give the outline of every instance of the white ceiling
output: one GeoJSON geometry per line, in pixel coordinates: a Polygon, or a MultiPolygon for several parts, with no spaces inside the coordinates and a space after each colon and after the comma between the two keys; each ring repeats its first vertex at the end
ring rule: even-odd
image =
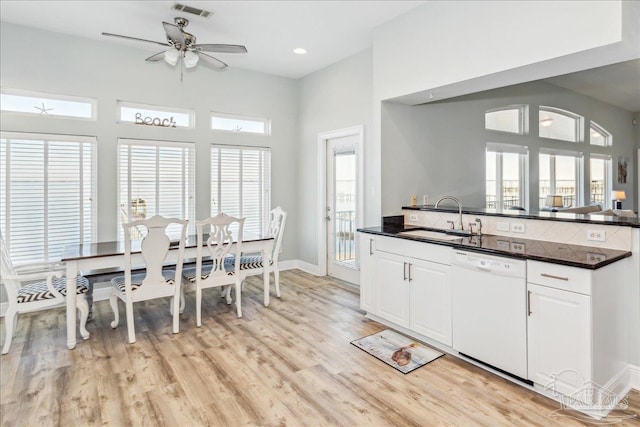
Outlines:
{"type": "MultiPolygon", "coordinates": [[[[179,0],[184,4],[213,12],[212,16],[205,18],[170,9],[175,1],[17,1],[1,0],[0,5],[0,21],[62,33],[127,45],[134,45],[153,53],[160,52],[163,48],[152,44],[131,42],[102,36],[102,31],[162,42],[167,41],[161,22],[173,22],[175,16],[186,16],[190,22],[186,30],[197,37],[197,43],[221,43],[246,45],[248,54],[214,54],[230,66],[293,78],[299,78],[350,56],[372,46],[372,29],[426,2],[422,1],[203,1],[179,0]],[[292,48],[303,47],[309,52],[305,55],[292,54],[292,48]]],[[[147,57],[141,52],[141,62],[147,57]]]]}
{"type": "Polygon", "coordinates": [[[640,59],[582,71],[551,78],[544,80],[550,83],[603,101],[632,112],[640,112],[640,59]]]}

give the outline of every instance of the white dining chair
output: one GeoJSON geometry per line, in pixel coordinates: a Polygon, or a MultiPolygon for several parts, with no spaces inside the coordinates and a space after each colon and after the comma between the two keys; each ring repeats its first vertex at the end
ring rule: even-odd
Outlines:
{"type": "MultiPolygon", "coordinates": [[[[2,354],[8,354],[14,333],[18,314],[59,307],[66,304],[66,280],[64,276],[65,268],[61,263],[30,264],[17,267],[13,266],[8,248],[0,232],[0,276],[6,290],[7,298],[7,309],[5,315],[5,323],[6,331],[5,340],[2,350],[2,354]]],[[[88,339],[89,335],[86,326],[89,311],[89,307],[85,297],[89,287],[89,280],[79,275],[76,279],[76,289],[77,307],[80,313],[80,332],[83,339],[88,339]]]]}
{"type": "Polygon", "coordinates": [[[237,218],[221,213],[215,216],[196,223],[197,229],[197,245],[196,268],[185,269],[184,276],[191,288],[195,289],[196,295],[196,323],[199,328],[202,323],[201,317],[202,295],[203,289],[218,287],[229,287],[227,294],[227,303],[231,304],[230,293],[230,286],[234,284],[237,316],[242,318],[241,301],[241,282],[245,278],[239,267],[239,261],[241,252],[243,228],[245,219],[237,218]],[[225,261],[227,257],[235,254],[236,261],[230,264],[225,261]],[[209,233],[206,241],[204,241],[205,227],[209,227],[209,233]],[[232,228],[236,227],[237,236],[234,240],[232,228]],[[203,260],[204,258],[210,258],[205,266],[203,260]]]}
{"type": "MultiPolygon", "coordinates": [[[[274,241],[270,255],[270,267],[274,274],[274,280],[275,284],[276,296],[280,297],[278,256],[279,257],[287,216],[288,214],[278,206],[270,212],[270,219],[268,235],[274,237],[274,241]]],[[[261,275],[264,271],[264,261],[261,254],[243,254],[240,259],[240,269],[245,277],[255,275],[261,275]]],[[[229,265],[235,264],[235,258],[230,257],[226,260],[229,265]]]]}
{"type": "Polygon", "coordinates": [[[125,257],[124,276],[116,276],[111,281],[113,288],[109,303],[114,313],[114,320],[111,324],[111,328],[117,328],[119,320],[118,298],[125,303],[129,343],[136,342],[133,309],[133,303],[137,302],[166,297],[171,297],[170,306],[170,312],[173,316],[173,333],[179,333],[179,325],[181,282],[187,225],[188,221],[175,218],[167,218],[157,215],[147,219],[142,219],[123,224],[125,240],[125,257]],[[133,263],[132,256],[132,233],[142,230],[144,235],[140,243],[140,251],[143,259],[145,272],[137,274],[132,274],[133,263]],[[170,225],[176,225],[180,236],[177,246],[176,269],[163,271],[163,266],[172,245],[171,239],[167,231],[170,225]]]}

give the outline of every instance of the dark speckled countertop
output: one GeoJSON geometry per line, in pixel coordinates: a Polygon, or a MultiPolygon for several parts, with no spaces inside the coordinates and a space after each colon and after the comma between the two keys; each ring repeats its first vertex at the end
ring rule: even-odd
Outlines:
{"type": "Polygon", "coordinates": [[[597,269],[632,255],[631,251],[625,251],[551,242],[491,235],[462,237],[456,240],[440,240],[403,235],[399,235],[400,232],[423,229],[423,227],[409,226],[404,226],[400,224],[393,224],[379,227],[373,227],[358,229],[359,232],[430,243],[494,255],[505,256],[522,259],[527,259],[589,269],[597,269]]]}

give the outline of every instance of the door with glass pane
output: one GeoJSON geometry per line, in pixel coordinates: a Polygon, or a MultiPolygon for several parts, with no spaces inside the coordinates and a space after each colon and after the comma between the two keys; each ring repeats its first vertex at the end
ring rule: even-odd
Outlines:
{"type": "Polygon", "coordinates": [[[358,197],[357,190],[358,186],[357,155],[357,136],[346,136],[327,140],[327,216],[327,275],[352,283],[359,284],[356,254],[356,233],[357,203],[358,197]]]}

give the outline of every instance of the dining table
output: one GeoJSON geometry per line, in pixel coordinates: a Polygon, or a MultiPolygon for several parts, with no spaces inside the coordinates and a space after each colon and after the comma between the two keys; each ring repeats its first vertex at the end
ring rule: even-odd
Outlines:
{"type": "MultiPolygon", "coordinates": [[[[106,269],[117,274],[122,274],[125,267],[125,246],[123,241],[108,241],[86,244],[79,244],[65,245],[61,260],[66,266],[66,278],[75,277],[80,273],[94,272],[106,269]]],[[[241,244],[242,253],[261,253],[263,264],[264,305],[269,307],[270,299],[270,276],[271,254],[274,241],[274,236],[243,233],[241,244]]],[[[67,328],[67,346],[70,350],[76,347],[76,298],[67,298],[66,312],[67,328]]],[[[195,260],[197,254],[197,235],[188,235],[186,239],[183,260],[195,260]]],[[[140,250],[140,239],[132,242],[131,262],[133,266],[143,266],[144,262],[140,250]]],[[[165,264],[170,268],[177,259],[178,245],[171,242],[165,264]]],[[[76,295],[76,280],[66,280],[67,295],[76,295]]],[[[205,243],[209,235],[205,235],[204,241],[205,243]]]]}

